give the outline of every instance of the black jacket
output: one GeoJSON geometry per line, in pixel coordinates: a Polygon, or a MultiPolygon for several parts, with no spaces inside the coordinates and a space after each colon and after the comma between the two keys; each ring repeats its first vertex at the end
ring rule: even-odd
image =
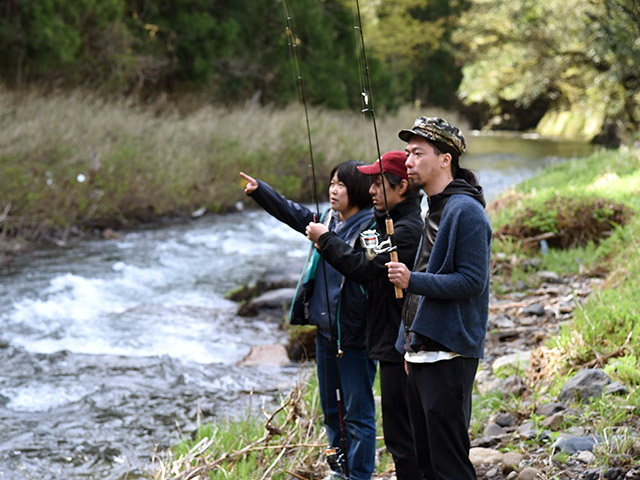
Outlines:
{"type": "MultiPolygon", "coordinates": [[[[389,253],[380,254],[371,260],[367,259],[365,251],[361,248],[352,248],[332,232],[327,232],[320,237],[318,241],[322,256],[337,270],[351,280],[365,285],[368,297],[367,312],[366,343],[370,358],[383,361],[402,363],[402,357],[394,347],[400,323],[403,299],[395,299],[394,285],[389,282],[386,263],[390,261],[389,253]]],[[[420,214],[420,197],[414,197],[399,203],[389,211],[394,224],[394,235],[398,250],[399,261],[408,265],[413,265],[424,224],[420,214]]],[[[385,212],[375,211],[376,223],[375,228],[380,235],[381,242],[387,239],[385,223],[385,212]]]]}

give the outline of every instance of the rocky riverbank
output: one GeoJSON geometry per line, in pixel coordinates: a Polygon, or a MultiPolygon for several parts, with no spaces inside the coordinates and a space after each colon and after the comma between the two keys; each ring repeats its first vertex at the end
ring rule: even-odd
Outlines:
{"type": "MultiPolygon", "coordinates": [[[[640,468],[634,466],[633,459],[640,454],[640,421],[632,415],[624,421],[624,426],[614,428],[604,437],[596,432],[588,405],[612,395],[624,396],[628,394],[628,387],[614,381],[594,362],[578,372],[557,393],[551,390],[549,380],[558,373],[558,352],[547,346],[548,340],[559,332],[561,327],[572,319],[574,312],[591,294],[602,286],[604,280],[598,276],[580,275],[561,276],[554,272],[536,271],[536,261],[531,261],[529,281],[511,284],[495,276],[491,298],[489,324],[484,358],[476,380],[477,393],[475,403],[483,405],[472,421],[472,443],[471,456],[480,480],[593,479],[625,480],[640,479],[640,468]]],[[[280,322],[286,317],[300,264],[267,271],[263,277],[254,284],[235,292],[232,298],[241,302],[240,313],[244,315],[266,316],[280,322]]],[[[302,350],[309,355],[313,340],[292,338],[286,349],[292,359],[297,360],[302,350]]],[[[261,361],[272,362],[272,352],[267,352],[261,361]]],[[[392,480],[394,474],[383,474],[377,479],[392,480]]],[[[250,361],[255,361],[256,351],[250,361]]]]}

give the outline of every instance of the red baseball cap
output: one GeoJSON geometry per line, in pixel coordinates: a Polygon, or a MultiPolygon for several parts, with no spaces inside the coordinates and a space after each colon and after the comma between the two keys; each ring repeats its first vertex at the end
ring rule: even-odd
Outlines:
{"type": "MultiPolygon", "coordinates": [[[[407,170],[405,165],[406,159],[407,161],[406,153],[402,151],[391,151],[381,155],[383,171],[394,174],[403,179],[408,179],[407,170]]],[[[373,164],[369,165],[359,166],[357,168],[360,172],[366,175],[375,175],[381,173],[380,166],[380,160],[376,160],[373,164]]]]}

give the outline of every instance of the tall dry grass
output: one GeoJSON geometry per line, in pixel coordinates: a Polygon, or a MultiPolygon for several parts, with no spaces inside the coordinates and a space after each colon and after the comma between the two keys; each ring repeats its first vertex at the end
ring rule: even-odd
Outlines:
{"type": "MultiPolygon", "coordinates": [[[[202,106],[183,114],[180,103],[160,96],[154,103],[142,104],[126,98],[107,100],[87,91],[78,90],[45,95],[35,90],[13,92],[0,86],[0,211],[5,212],[0,220],[0,229],[4,237],[20,236],[37,238],[45,232],[65,236],[74,228],[118,226],[170,215],[184,215],[202,206],[212,213],[229,210],[239,201],[246,201],[238,172],[242,170],[271,183],[286,195],[300,201],[311,201],[312,189],[309,148],[304,110],[299,104],[280,109],[250,104],[227,108],[202,102],[202,106]]],[[[320,192],[324,194],[330,168],[343,160],[357,159],[369,162],[376,158],[376,146],[372,121],[360,113],[328,111],[320,108],[309,108],[311,140],[320,192]]],[[[381,151],[404,148],[396,131],[410,125],[418,114],[438,115],[443,112],[418,109],[408,106],[393,114],[377,114],[377,124],[381,151]]]]}

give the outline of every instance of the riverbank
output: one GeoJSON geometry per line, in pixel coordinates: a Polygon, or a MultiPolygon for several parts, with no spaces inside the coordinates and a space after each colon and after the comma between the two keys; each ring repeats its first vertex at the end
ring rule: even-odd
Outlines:
{"type": "MultiPolygon", "coordinates": [[[[636,239],[640,233],[640,199],[640,150],[621,149],[553,166],[535,178],[526,181],[491,204],[490,212],[496,236],[494,241],[491,310],[485,358],[478,373],[471,428],[472,456],[480,479],[581,478],[640,479],[640,472],[635,466],[640,458],[640,339],[633,335],[636,320],[640,315],[640,258],[636,239]],[[589,230],[595,235],[564,247],[562,241],[573,234],[565,228],[562,205],[573,205],[575,199],[598,206],[590,211],[599,213],[581,221],[585,227],[606,223],[609,228],[589,230]],[[630,209],[623,226],[610,223],[620,204],[630,209]],[[534,227],[543,229],[537,235],[530,235],[534,227]],[[527,232],[519,238],[516,232],[527,232]]],[[[188,457],[202,467],[209,465],[214,479],[223,470],[238,479],[251,478],[308,478],[322,456],[322,446],[287,444],[287,430],[268,436],[268,443],[279,447],[273,457],[261,453],[259,462],[255,456],[237,455],[230,461],[201,452],[188,457]],[[294,472],[290,460],[311,449],[313,461],[294,472]]],[[[389,457],[380,456],[377,479],[393,479],[389,457]]],[[[313,431],[318,431],[318,417],[305,412],[299,415],[299,422],[315,422],[313,431]]],[[[160,474],[172,465],[171,456],[153,478],[173,478],[160,474]]],[[[230,443],[216,445],[218,451],[236,451],[230,443]]],[[[194,445],[190,440],[174,451],[183,453],[194,445]]],[[[179,470],[186,475],[191,467],[183,463],[179,470]]],[[[264,421],[255,420],[261,433],[264,421]]],[[[218,436],[211,442],[225,441],[218,436]]]]}
{"type": "MultiPolygon", "coordinates": [[[[165,218],[188,218],[210,213],[235,211],[247,202],[238,172],[243,170],[268,182],[291,199],[312,202],[312,181],[303,109],[298,105],[277,109],[249,103],[231,108],[205,103],[197,104],[160,97],[149,103],[135,103],[130,99],[106,100],[92,92],[80,90],[46,94],[36,91],[11,91],[0,85],[0,251],[5,256],[34,245],[55,243],[66,245],[92,232],[129,227],[165,218]]],[[[363,114],[310,108],[309,115],[319,196],[324,197],[329,169],[344,159],[357,159],[369,162],[376,156],[373,126],[363,114]]],[[[377,120],[381,151],[397,147],[398,125],[410,125],[421,112],[408,106],[377,120]]],[[[432,115],[444,115],[440,110],[430,109],[432,115]]]]}

